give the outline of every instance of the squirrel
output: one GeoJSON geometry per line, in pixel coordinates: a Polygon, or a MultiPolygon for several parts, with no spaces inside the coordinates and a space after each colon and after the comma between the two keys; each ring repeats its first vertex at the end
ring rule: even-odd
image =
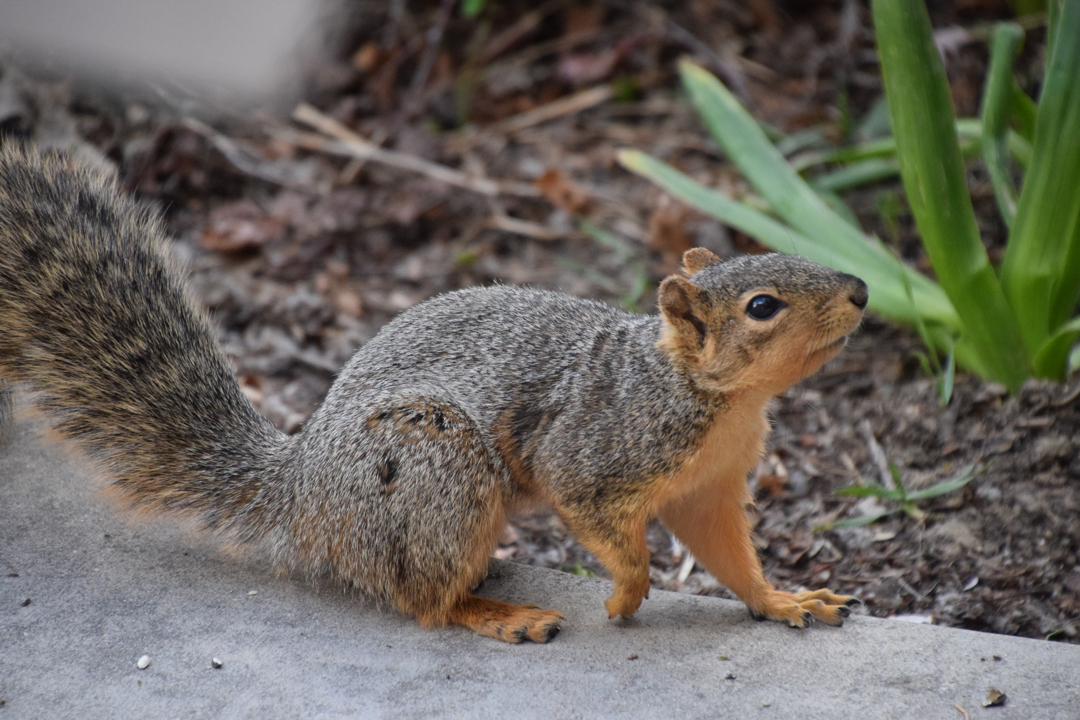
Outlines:
{"type": "Polygon", "coordinates": [[[23,388],[60,437],[75,444],[109,480],[109,488],[136,509],[194,516],[204,529],[265,549],[286,570],[329,575],[433,627],[455,624],[507,642],[548,641],[561,630],[562,613],[475,596],[508,516],[536,502],[546,502],[614,577],[614,591],[604,604],[610,618],[633,615],[650,590],[646,524],[658,516],[706,569],[744,602],[753,616],[803,628],[814,619],[840,626],[858,599],[824,590],[782,593],[767,581],[750,536],[748,476],[764,450],[770,400],[838,355],[861,318],[869,293],[860,279],[787,254],[745,256],[723,261],[702,247],[684,253],[684,274],[665,278],[658,290],[659,316],[641,315],[553,292],[499,286],[465,289],[435,297],[398,315],[351,358],[301,432],[287,437],[256,412],[240,389],[204,310],[190,297],[158,219],[118,190],[113,180],[63,157],[9,144],[0,149],[0,409],[9,405],[12,388],[23,388]]]}

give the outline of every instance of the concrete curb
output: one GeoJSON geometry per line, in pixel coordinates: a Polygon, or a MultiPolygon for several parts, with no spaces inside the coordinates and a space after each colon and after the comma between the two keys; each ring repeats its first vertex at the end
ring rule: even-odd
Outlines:
{"type": "Polygon", "coordinates": [[[602,604],[611,583],[506,563],[495,563],[482,594],[560,609],[569,619],[562,633],[548,645],[506,645],[454,628],[426,632],[410,620],[365,601],[298,579],[276,577],[259,559],[232,558],[166,520],[132,525],[95,496],[84,474],[56,448],[39,444],[24,430],[0,451],[0,701],[0,718],[153,718],[516,717],[962,718],[958,704],[973,718],[1080,718],[1080,647],[855,616],[839,629],[818,625],[803,631],[751,620],[741,603],[655,591],[632,621],[608,622],[602,604]],[[1007,693],[1005,707],[981,707],[991,688],[1007,693]],[[142,655],[151,657],[146,670],[135,667],[142,655]]]}

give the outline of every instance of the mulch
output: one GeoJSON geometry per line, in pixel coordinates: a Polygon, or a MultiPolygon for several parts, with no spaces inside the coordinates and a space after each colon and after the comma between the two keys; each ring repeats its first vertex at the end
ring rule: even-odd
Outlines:
{"type": "MultiPolygon", "coordinates": [[[[699,244],[722,254],[763,250],[755,242],[676,202],[618,166],[614,154],[625,146],[645,150],[705,182],[738,194],[748,190],[712,143],[679,89],[675,61],[687,53],[722,77],[763,120],[787,133],[813,129],[827,142],[839,142],[882,93],[868,11],[858,3],[599,3],[587,6],[555,0],[534,7],[520,1],[491,4],[480,25],[431,3],[412,3],[401,18],[367,17],[343,37],[342,51],[311,70],[304,108],[290,117],[177,118],[175,111],[5,64],[0,70],[5,128],[43,143],[62,144],[117,170],[126,187],[163,211],[197,296],[210,308],[245,391],[258,409],[287,432],[299,430],[351,353],[401,310],[444,291],[493,282],[551,288],[653,313],[656,283],[677,269],[682,250],[699,244]]],[[[1014,396],[992,383],[961,374],[946,408],[915,358],[922,346],[914,334],[870,316],[840,359],[775,401],[771,444],[754,477],[756,540],[769,577],[781,588],[828,587],[861,597],[867,613],[1024,636],[1080,643],[1080,450],[1080,383],[1029,382],[1014,396]],[[908,492],[949,480],[969,469],[976,477],[955,492],[919,501],[911,515],[890,501],[836,495],[851,484],[894,483],[893,469],[908,492]],[[834,521],[887,512],[866,526],[824,528],[834,521]]],[[[958,115],[975,115],[987,55],[978,24],[1007,15],[1008,3],[935,3],[935,26],[940,27],[958,115]]],[[[504,532],[496,556],[573,572],[605,574],[549,512],[515,519],[504,532]]],[[[887,238],[904,258],[925,267],[898,182],[884,182],[855,191],[847,199],[866,229],[887,238]],[[878,219],[883,201],[900,208],[890,226],[878,219]]],[[[685,592],[725,595],[658,523],[649,529],[653,586],[685,592]]],[[[1000,251],[1003,234],[986,178],[973,166],[971,189],[991,256],[1000,251]]],[[[1042,39],[1038,26],[1030,32],[1019,76],[1024,84],[1037,85],[1042,39]]]]}

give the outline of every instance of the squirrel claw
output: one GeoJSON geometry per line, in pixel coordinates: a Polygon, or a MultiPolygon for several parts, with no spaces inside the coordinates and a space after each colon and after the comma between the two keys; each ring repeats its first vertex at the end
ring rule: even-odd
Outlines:
{"type": "Polygon", "coordinates": [[[561,625],[556,621],[540,627],[540,636],[537,642],[545,643],[556,637],[561,632],[561,625]]]}

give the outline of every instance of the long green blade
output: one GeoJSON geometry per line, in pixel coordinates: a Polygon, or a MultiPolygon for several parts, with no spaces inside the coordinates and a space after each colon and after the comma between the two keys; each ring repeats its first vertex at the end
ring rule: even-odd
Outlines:
{"type": "Polygon", "coordinates": [[[974,349],[990,376],[1015,390],[1029,373],[1030,360],[1022,342],[1019,325],[1006,299],[982,244],[967,189],[965,171],[955,133],[955,121],[944,68],[932,38],[930,22],[923,0],[875,0],[872,5],[880,60],[905,189],[917,225],[939,281],[963,322],[963,339],[974,349]]]}
{"type": "Polygon", "coordinates": [[[974,465],[970,465],[966,467],[955,477],[932,486],[907,492],[907,500],[913,501],[931,498],[952,492],[963,487],[972,481],[976,475],[974,465]]]}
{"type": "Polygon", "coordinates": [[[685,87],[709,130],[728,156],[780,217],[805,236],[817,238],[837,238],[832,243],[845,251],[869,260],[875,257],[873,246],[862,232],[842,221],[791,167],[733,95],[712,75],[703,68],[684,60],[679,67],[685,87]]]}
{"type": "MultiPolygon", "coordinates": [[[[1036,368],[1044,364],[1049,365],[1050,359],[1064,357],[1068,359],[1075,346],[1076,341],[1080,334],[1080,317],[1076,317],[1071,320],[1059,326],[1055,331],[1046,341],[1036,356],[1036,368]]],[[[1074,369],[1067,364],[1066,373],[1074,369]]]]}
{"type": "Polygon", "coordinates": [[[1035,103],[1020,87],[1014,78],[1011,103],[1011,119],[1017,133],[1029,143],[1033,140],[1035,121],[1037,110],[1035,103]]]}
{"type": "Polygon", "coordinates": [[[1023,29],[1014,23],[1001,23],[996,26],[991,38],[991,60],[984,89],[982,108],[983,129],[982,146],[983,159],[989,173],[1001,215],[1010,229],[1013,225],[1016,209],[1016,200],[1008,170],[1007,137],[1014,80],[1012,70],[1013,63],[1023,38],[1023,29]]]}
{"type": "MultiPolygon", "coordinates": [[[[847,164],[875,158],[894,158],[896,154],[896,140],[891,136],[848,147],[844,147],[822,150],[809,150],[791,158],[790,163],[794,169],[800,173],[813,166],[824,164],[847,164]]],[[[982,123],[979,119],[965,118],[956,120],[956,130],[962,154],[965,158],[976,157],[981,151],[981,141],[983,133],[982,123]]],[[[1021,134],[1012,130],[1006,130],[1006,144],[1009,154],[1025,169],[1029,166],[1032,152],[1030,141],[1021,134]]],[[[1027,112],[1022,106],[1027,95],[1017,89],[1013,94],[1014,112],[1021,114],[1027,112]]]]}
{"type": "Polygon", "coordinates": [[[899,163],[893,158],[870,158],[838,169],[812,179],[810,183],[816,190],[838,192],[862,185],[885,179],[893,178],[899,174],[899,163]]]}
{"type": "Polygon", "coordinates": [[[1070,349],[1066,343],[1056,341],[1048,352],[1045,343],[1058,327],[1069,320],[1075,308],[1080,290],[1080,2],[1070,1],[1060,4],[1052,28],[1054,34],[1035,125],[1033,159],[1022,188],[1015,222],[1002,267],[1002,284],[1021,321],[1024,341],[1032,355],[1037,357],[1035,371],[1043,377],[1063,377],[1070,349]]]}

